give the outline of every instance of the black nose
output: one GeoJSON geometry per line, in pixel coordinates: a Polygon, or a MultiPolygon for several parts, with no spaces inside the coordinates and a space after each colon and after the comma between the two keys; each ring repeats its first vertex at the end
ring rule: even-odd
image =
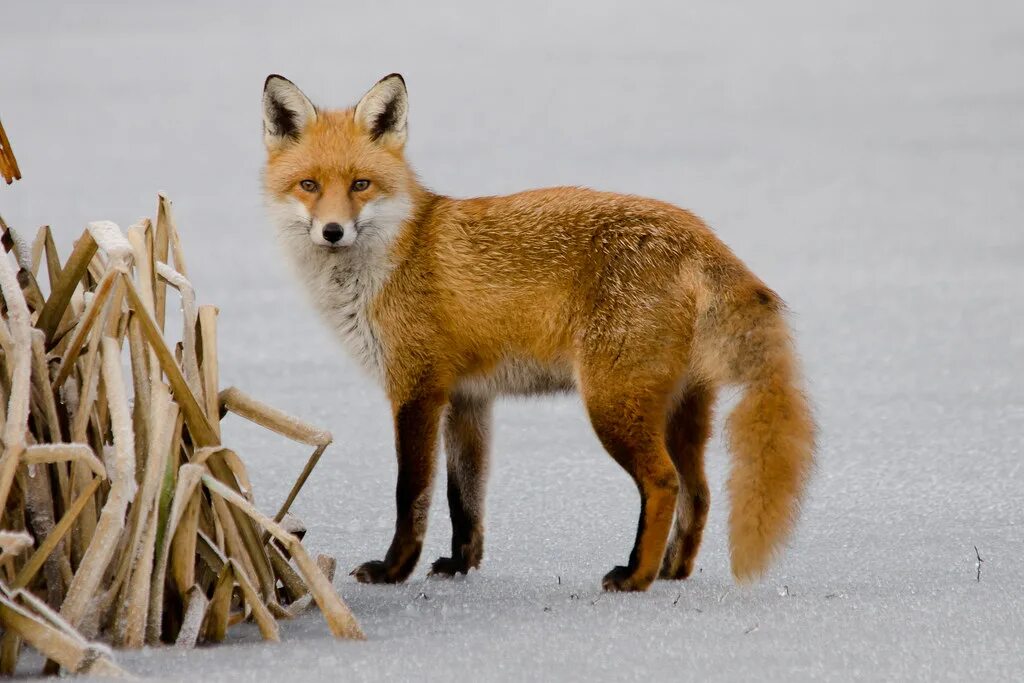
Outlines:
{"type": "Polygon", "coordinates": [[[326,224],[323,228],[322,233],[325,240],[332,244],[338,242],[342,237],[344,232],[342,226],[334,222],[326,224]]]}

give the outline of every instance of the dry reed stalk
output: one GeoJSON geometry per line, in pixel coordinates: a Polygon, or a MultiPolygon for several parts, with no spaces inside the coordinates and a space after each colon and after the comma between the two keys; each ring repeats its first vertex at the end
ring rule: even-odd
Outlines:
{"type": "Polygon", "coordinates": [[[216,575],[227,562],[227,556],[220,550],[221,544],[213,541],[203,530],[197,530],[196,535],[196,550],[197,556],[201,559],[204,566],[200,571],[209,571],[216,575]]]}
{"type": "MultiPolygon", "coordinates": [[[[54,527],[54,512],[49,473],[46,468],[29,466],[27,476],[23,477],[26,519],[35,538],[48,538],[54,527]]],[[[64,588],[59,566],[60,556],[55,550],[44,561],[43,570],[46,575],[47,603],[52,607],[58,607],[61,601],[64,588]]]]}
{"type": "Polygon", "coordinates": [[[200,499],[194,495],[204,470],[199,465],[185,464],[179,469],[167,530],[164,537],[164,546],[161,555],[169,561],[179,594],[184,595],[187,590],[195,584],[195,560],[200,507],[200,499]]]}
{"type": "Polygon", "coordinates": [[[0,121],[0,175],[4,178],[5,182],[9,185],[15,180],[21,179],[21,172],[6,133],[0,121]]]}
{"type": "Polygon", "coordinates": [[[159,643],[163,626],[163,617],[168,548],[164,540],[170,538],[174,530],[170,526],[171,507],[177,482],[177,473],[179,455],[181,450],[181,433],[183,420],[174,406],[175,417],[171,429],[169,445],[155,511],[156,529],[154,564],[151,581],[146,640],[148,644],[154,645],[159,643]]]}
{"type": "Polygon", "coordinates": [[[37,327],[43,331],[49,344],[79,282],[85,274],[92,258],[96,253],[98,245],[89,233],[84,233],[75,245],[69,258],[64,265],[42,310],[36,323],[37,327]]]}
{"type": "Polygon", "coordinates": [[[125,647],[141,647],[144,641],[148,615],[151,607],[150,598],[151,582],[154,565],[160,491],[172,438],[171,431],[177,420],[177,407],[172,401],[164,384],[154,385],[150,403],[152,410],[149,433],[148,456],[143,469],[143,478],[133,505],[136,512],[132,540],[128,546],[132,557],[131,578],[115,624],[115,635],[121,635],[120,644],[125,647]]]}
{"type": "Polygon", "coordinates": [[[205,305],[199,307],[198,313],[200,336],[199,343],[202,360],[200,376],[206,416],[214,430],[218,443],[220,438],[219,427],[219,408],[218,401],[219,369],[216,356],[217,340],[216,320],[218,312],[216,307],[205,305]]]}
{"type": "Polygon", "coordinates": [[[44,254],[45,254],[50,291],[54,291],[56,281],[59,279],[62,269],[57,248],[52,236],[52,232],[49,226],[43,226],[41,229],[44,254]]]}
{"type": "Polygon", "coordinates": [[[52,387],[55,392],[62,386],[74,369],[75,363],[78,359],[82,348],[107,302],[117,275],[117,271],[111,270],[105,275],[86,305],[85,310],[68,341],[67,351],[61,358],[57,373],[52,383],[52,387]]]}
{"type": "Polygon", "coordinates": [[[185,594],[185,609],[181,627],[175,643],[178,648],[194,648],[200,636],[202,624],[207,612],[209,601],[201,587],[194,584],[185,594]]]}
{"type": "MultiPolygon", "coordinates": [[[[32,243],[31,250],[31,271],[34,276],[38,278],[39,270],[46,247],[47,235],[50,234],[44,225],[37,233],[32,243]]],[[[52,234],[50,238],[52,242],[52,234]]]]}
{"type": "Polygon", "coordinates": [[[187,384],[194,395],[198,395],[202,391],[197,350],[196,328],[198,323],[198,310],[196,306],[194,290],[191,284],[185,276],[161,261],[157,266],[159,276],[167,283],[177,289],[181,297],[184,327],[182,341],[182,363],[187,384]]]}
{"type": "Polygon", "coordinates": [[[7,306],[7,322],[12,349],[5,360],[10,372],[9,400],[3,434],[4,451],[0,461],[0,503],[5,511],[8,494],[24,450],[30,399],[31,363],[31,329],[28,308],[9,262],[5,257],[0,257],[0,289],[7,306]]]}
{"type": "Polygon", "coordinates": [[[13,588],[23,588],[29,584],[46,559],[72,527],[79,514],[85,509],[85,504],[95,493],[102,482],[101,478],[96,478],[86,487],[75,501],[68,509],[60,521],[54,528],[49,535],[23,566],[11,584],[13,588]]]}
{"type": "Polygon", "coordinates": [[[240,588],[244,599],[252,611],[253,616],[264,640],[280,641],[279,631],[275,620],[269,609],[245,573],[234,559],[230,559],[228,563],[240,588]]]}
{"type": "Polygon", "coordinates": [[[9,560],[32,546],[33,542],[32,536],[25,532],[0,531],[0,565],[4,564],[9,560]]]}
{"type": "Polygon", "coordinates": [[[280,549],[274,544],[269,545],[271,563],[281,582],[286,598],[286,602],[293,602],[309,594],[308,590],[300,575],[290,564],[280,549]]]}
{"type": "Polygon", "coordinates": [[[225,637],[227,628],[234,582],[233,570],[226,561],[218,573],[217,578],[207,611],[206,621],[204,627],[204,638],[210,642],[221,642],[225,637]]]}
{"type": "Polygon", "coordinates": [[[71,585],[61,609],[62,616],[75,627],[81,622],[90,600],[95,594],[103,575],[115,552],[118,537],[124,525],[126,511],[137,487],[135,477],[134,434],[131,427],[128,404],[124,389],[120,358],[120,351],[115,340],[105,336],[102,341],[102,369],[110,406],[115,453],[114,466],[111,476],[113,484],[100,516],[94,536],[71,585]]]}
{"type": "Polygon", "coordinates": [[[166,196],[159,194],[158,199],[159,205],[166,217],[166,222],[171,251],[174,258],[174,268],[186,278],[188,278],[188,272],[180,239],[174,219],[172,210],[173,204],[166,196]]]}
{"type": "Polygon", "coordinates": [[[89,444],[71,443],[53,443],[49,444],[34,445],[27,447],[23,455],[23,462],[29,465],[56,463],[62,462],[81,463],[99,478],[106,478],[106,473],[104,465],[96,456],[89,444]]]}
{"type": "Polygon", "coordinates": [[[0,224],[3,228],[3,232],[0,238],[0,242],[6,251],[14,254],[18,265],[17,279],[29,307],[32,311],[37,311],[42,307],[43,297],[32,270],[33,264],[32,250],[19,233],[7,226],[0,217],[0,224]]]}
{"type": "MultiPolygon", "coordinates": [[[[162,195],[158,195],[158,203],[153,245],[153,260],[155,267],[167,263],[170,245],[171,219],[166,198],[162,195]]],[[[164,328],[166,305],[166,284],[155,276],[158,272],[154,271],[154,314],[159,327],[163,332],[164,328]]]]}

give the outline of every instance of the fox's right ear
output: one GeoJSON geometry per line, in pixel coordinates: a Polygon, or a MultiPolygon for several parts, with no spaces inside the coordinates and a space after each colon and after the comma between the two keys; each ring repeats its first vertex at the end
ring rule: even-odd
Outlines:
{"type": "Polygon", "coordinates": [[[396,146],[400,148],[405,144],[407,133],[408,96],[404,79],[400,74],[392,73],[379,81],[366,93],[356,106],[353,117],[374,142],[379,141],[386,146],[396,146]]]}
{"type": "Polygon", "coordinates": [[[297,86],[284,77],[275,74],[268,76],[265,82],[263,98],[263,118],[264,142],[269,151],[277,149],[290,142],[297,140],[306,125],[316,120],[317,116],[316,108],[297,86]]]}

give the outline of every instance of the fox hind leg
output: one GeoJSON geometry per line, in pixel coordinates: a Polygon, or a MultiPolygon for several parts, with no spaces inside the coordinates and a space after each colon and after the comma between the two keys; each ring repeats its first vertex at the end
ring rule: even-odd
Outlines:
{"type": "MultiPolygon", "coordinates": [[[[641,508],[635,542],[627,565],[616,567],[604,577],[602,584],[606,591],[645,591],[659,573],[678,491],[678,479],[665,445],[664,393],[651,386],[638,386],[627,377],[615,378],[604,376],[600,382],[608,391],[583,390],[586,406],[596,433],[606,450],[634,479],[640,494],[641,508]]],[[[584,375],[584,386],[593,385],[584,375]]]]}
{"type": "Polygon", "coordinates": [[[466,574],[468,570],[479,566],[483,553],[483,525],[485,490],[489,460],[489,438],[492,400],[456,395],[451,398],[444,425],[444,439],[447,456],[447,495],[452,525],[452,552],[450,557],[441,557],[432,564],[431,574],[451,576],[457,573],[466,574]]]}
{"type": "Polygon", "coordinates": [[[709,510],[710,496],[704,470],[704,450],[711,432],[714,392],[705,386],[692,386],[669,412],[666,434],[667,448],[679,477],[680,489],[677,501],[675,525],[662,565],[661,579],[685,579],[691,575],[709,510]]]}

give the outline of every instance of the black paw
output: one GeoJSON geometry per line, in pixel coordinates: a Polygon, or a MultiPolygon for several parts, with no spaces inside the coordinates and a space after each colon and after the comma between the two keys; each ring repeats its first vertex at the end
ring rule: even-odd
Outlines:
{"type": "Polygon", "coordinates": [[[621,566],[617,566],[607,574],[606,574],[602,581],[602,586],[605,591],[613,592],[644,591],[647,589],[652,581],[653,577],[645,579],[636,575],[629,567],[621,566]]]}
{"type": "Polygon", "coordinates": [[[361,583],[371,583],[375,584],[388,583],[398,583],[400,579],[390,572],[388,566],[382,561],[372,561],[364,563],[355,569],[350,573],[361,583]]]}
{"type": "Polygon", "coordinates": [[[441,557],[434,562],[429,573],[430,576],[434,576],[451,577],[457,574],[467,574],[470,568],[469,564],[460,558],[445,557],[441,557]]]}

